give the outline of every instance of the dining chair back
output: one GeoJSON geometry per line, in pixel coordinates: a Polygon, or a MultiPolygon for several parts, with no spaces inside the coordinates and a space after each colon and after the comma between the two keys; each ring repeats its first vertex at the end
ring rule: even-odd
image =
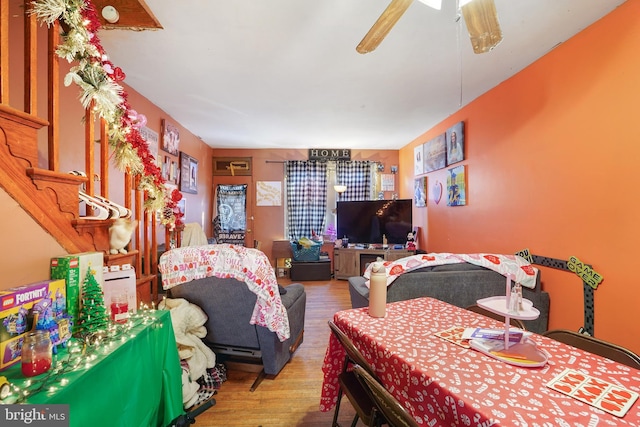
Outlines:
{"type": "Polygon", "coordinates": [[[351,365],[359,365],[368,370],[374,375],[371,367],[364,357],[344,332],[337,327],[333,321],[329,321],[328,323],[333,335],[337,338],[340,343],[345,350],[346,354],[342,371],[338,377],[339,386],[338,395],[333,420],[332,427],[339,427],[338,418],[342,395],[346,395],[356,412],[352,422],[351,426],[355,427],[360,418],[367,426],[379,425],[383,422],[383,418],[377,413],[375,404],[369,394],[350,368],[351,365]]]}
{"type": "Polygon", "coordinates": [[[636,369],[640,369],[640,356],[628,349],[618,345],[578,332],[562,329],[546,331],[543,335],[552,339],[601,356],[631,367],[636,369]]]}
{"type": "Polygon", "coordinates": [[[419,427],[416,421],[411,415],[384,386],[367,372],[368,371],[359,365],[355,365],[353,371],[358,379],[363,385],[375,403],[378,411],[383,415],[390,427],[419,427]]]}
{"type": "MultiPolygon", "coordinates": [[[[505,317],[499,314],[490,311],[476,304],[466,307],[467,310],[486,316],[499,321],[503,322],[505,321],[505,317]]],[[[526,330],[526,326],[524,324],[520,319],[510,318],[510,325],[519,329],[526,330]]]]}

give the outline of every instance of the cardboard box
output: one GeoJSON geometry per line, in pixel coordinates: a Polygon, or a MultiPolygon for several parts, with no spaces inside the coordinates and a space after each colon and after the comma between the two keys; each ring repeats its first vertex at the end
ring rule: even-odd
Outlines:
{"type": "Polygon", "coordinates": [[[50,315],[57,319],[63,319],[67,317],[66,308],[66,285],[64,280],[50,280],[0,291],[0,371],[20,361],[22,342],[25,333],[35,328],[33,316],[33,306],[46,299],[45,307],[51,308],[50,315]]]}
{"type": "Polygon", "coordinates": [[[50,270],[50,279],[64,279],[66,283],[67,307],[67,311],[73,321],[73,331],[77,330],[78,319],[81,303],[81,297],[83,285],[87,275],[88,269],[92,269],[94,276],[97,281],[104,289],[103,272],[104,256],[102,252],[84,252],[86,253],[71,254],[59,257],[55,257],[51,259],[50,270]]]}

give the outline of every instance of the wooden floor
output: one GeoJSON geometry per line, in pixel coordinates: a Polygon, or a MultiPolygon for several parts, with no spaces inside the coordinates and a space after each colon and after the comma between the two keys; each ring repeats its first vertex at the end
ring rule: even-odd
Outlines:
{"type": "MultiPolygon", "coordinates": [[[[330,333],[327,323],[335,312],[351,307],[347,281],[333,280],[329,282],[304,282],[307,298],[305,321],[304,341],[292,358],[275,379],[265,379],[254,392],[248,391],[257,374],[231,368],[228,372],[228,378],[215,396],[216,404],[205,412],[197,416],[195,425],[203,427],[232,427],[239,426],[254,427],[331,426],[333,412],[320,412],[319,408],[322,380],[322,364],[330,333]]],[[[339,422],[344,426],[349,426],[355,412],[345,397],[340,412],[339,422]]],[[[359,426],[365,425],[360,421],[359,426]]]]}

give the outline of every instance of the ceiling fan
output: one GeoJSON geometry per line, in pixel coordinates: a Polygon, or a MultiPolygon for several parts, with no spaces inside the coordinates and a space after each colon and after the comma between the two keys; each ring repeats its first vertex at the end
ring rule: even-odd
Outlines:
{"type": "MultiPolygon", "coordinates": [[[[457,0],[459,4],[471,41],[474,53],[485,53],[494,48],[503,39],[498,19],[494,0],[457,0]]],[[[357,52],[363,54],[374,51],[413,2],[413,0],[392,0],[356,48],[357,52]]],[[[435,9],[440,11],[442,0],[418,0],[435,9]]]]}

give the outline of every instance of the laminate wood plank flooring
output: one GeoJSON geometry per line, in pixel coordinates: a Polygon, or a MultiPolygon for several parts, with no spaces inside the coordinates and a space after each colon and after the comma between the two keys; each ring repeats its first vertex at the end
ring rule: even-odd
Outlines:
{"type": "MultiPolygon", "coordinates": [[[[195,426],[208,427],[288,427],[299,426],[320,427],[331,426],[333,411],[320,413],[319,406],[323,375],[322,365],[330,334],[327,323],[337,311],[351,308],[347,280],[332,280],[328,282],[319,281],[311,282],[303,282],[307,295],[304,341],[293,356],[291,360],[274,379],[265,379],[253,393],[249,389],[257,374],[233,365],[228,368],[227,379],[214,397],[216,404],[201,414],[197,416],[195,426]]],[[[346,396],[341,406],[339,421],[342,426],[349,426],[355,413],[346,396]]],[[[287,284],[287,279],[281,279],[278,283],[287,284]]],[[[358,426],[365,425],[359,420],[358,426]]]]}

